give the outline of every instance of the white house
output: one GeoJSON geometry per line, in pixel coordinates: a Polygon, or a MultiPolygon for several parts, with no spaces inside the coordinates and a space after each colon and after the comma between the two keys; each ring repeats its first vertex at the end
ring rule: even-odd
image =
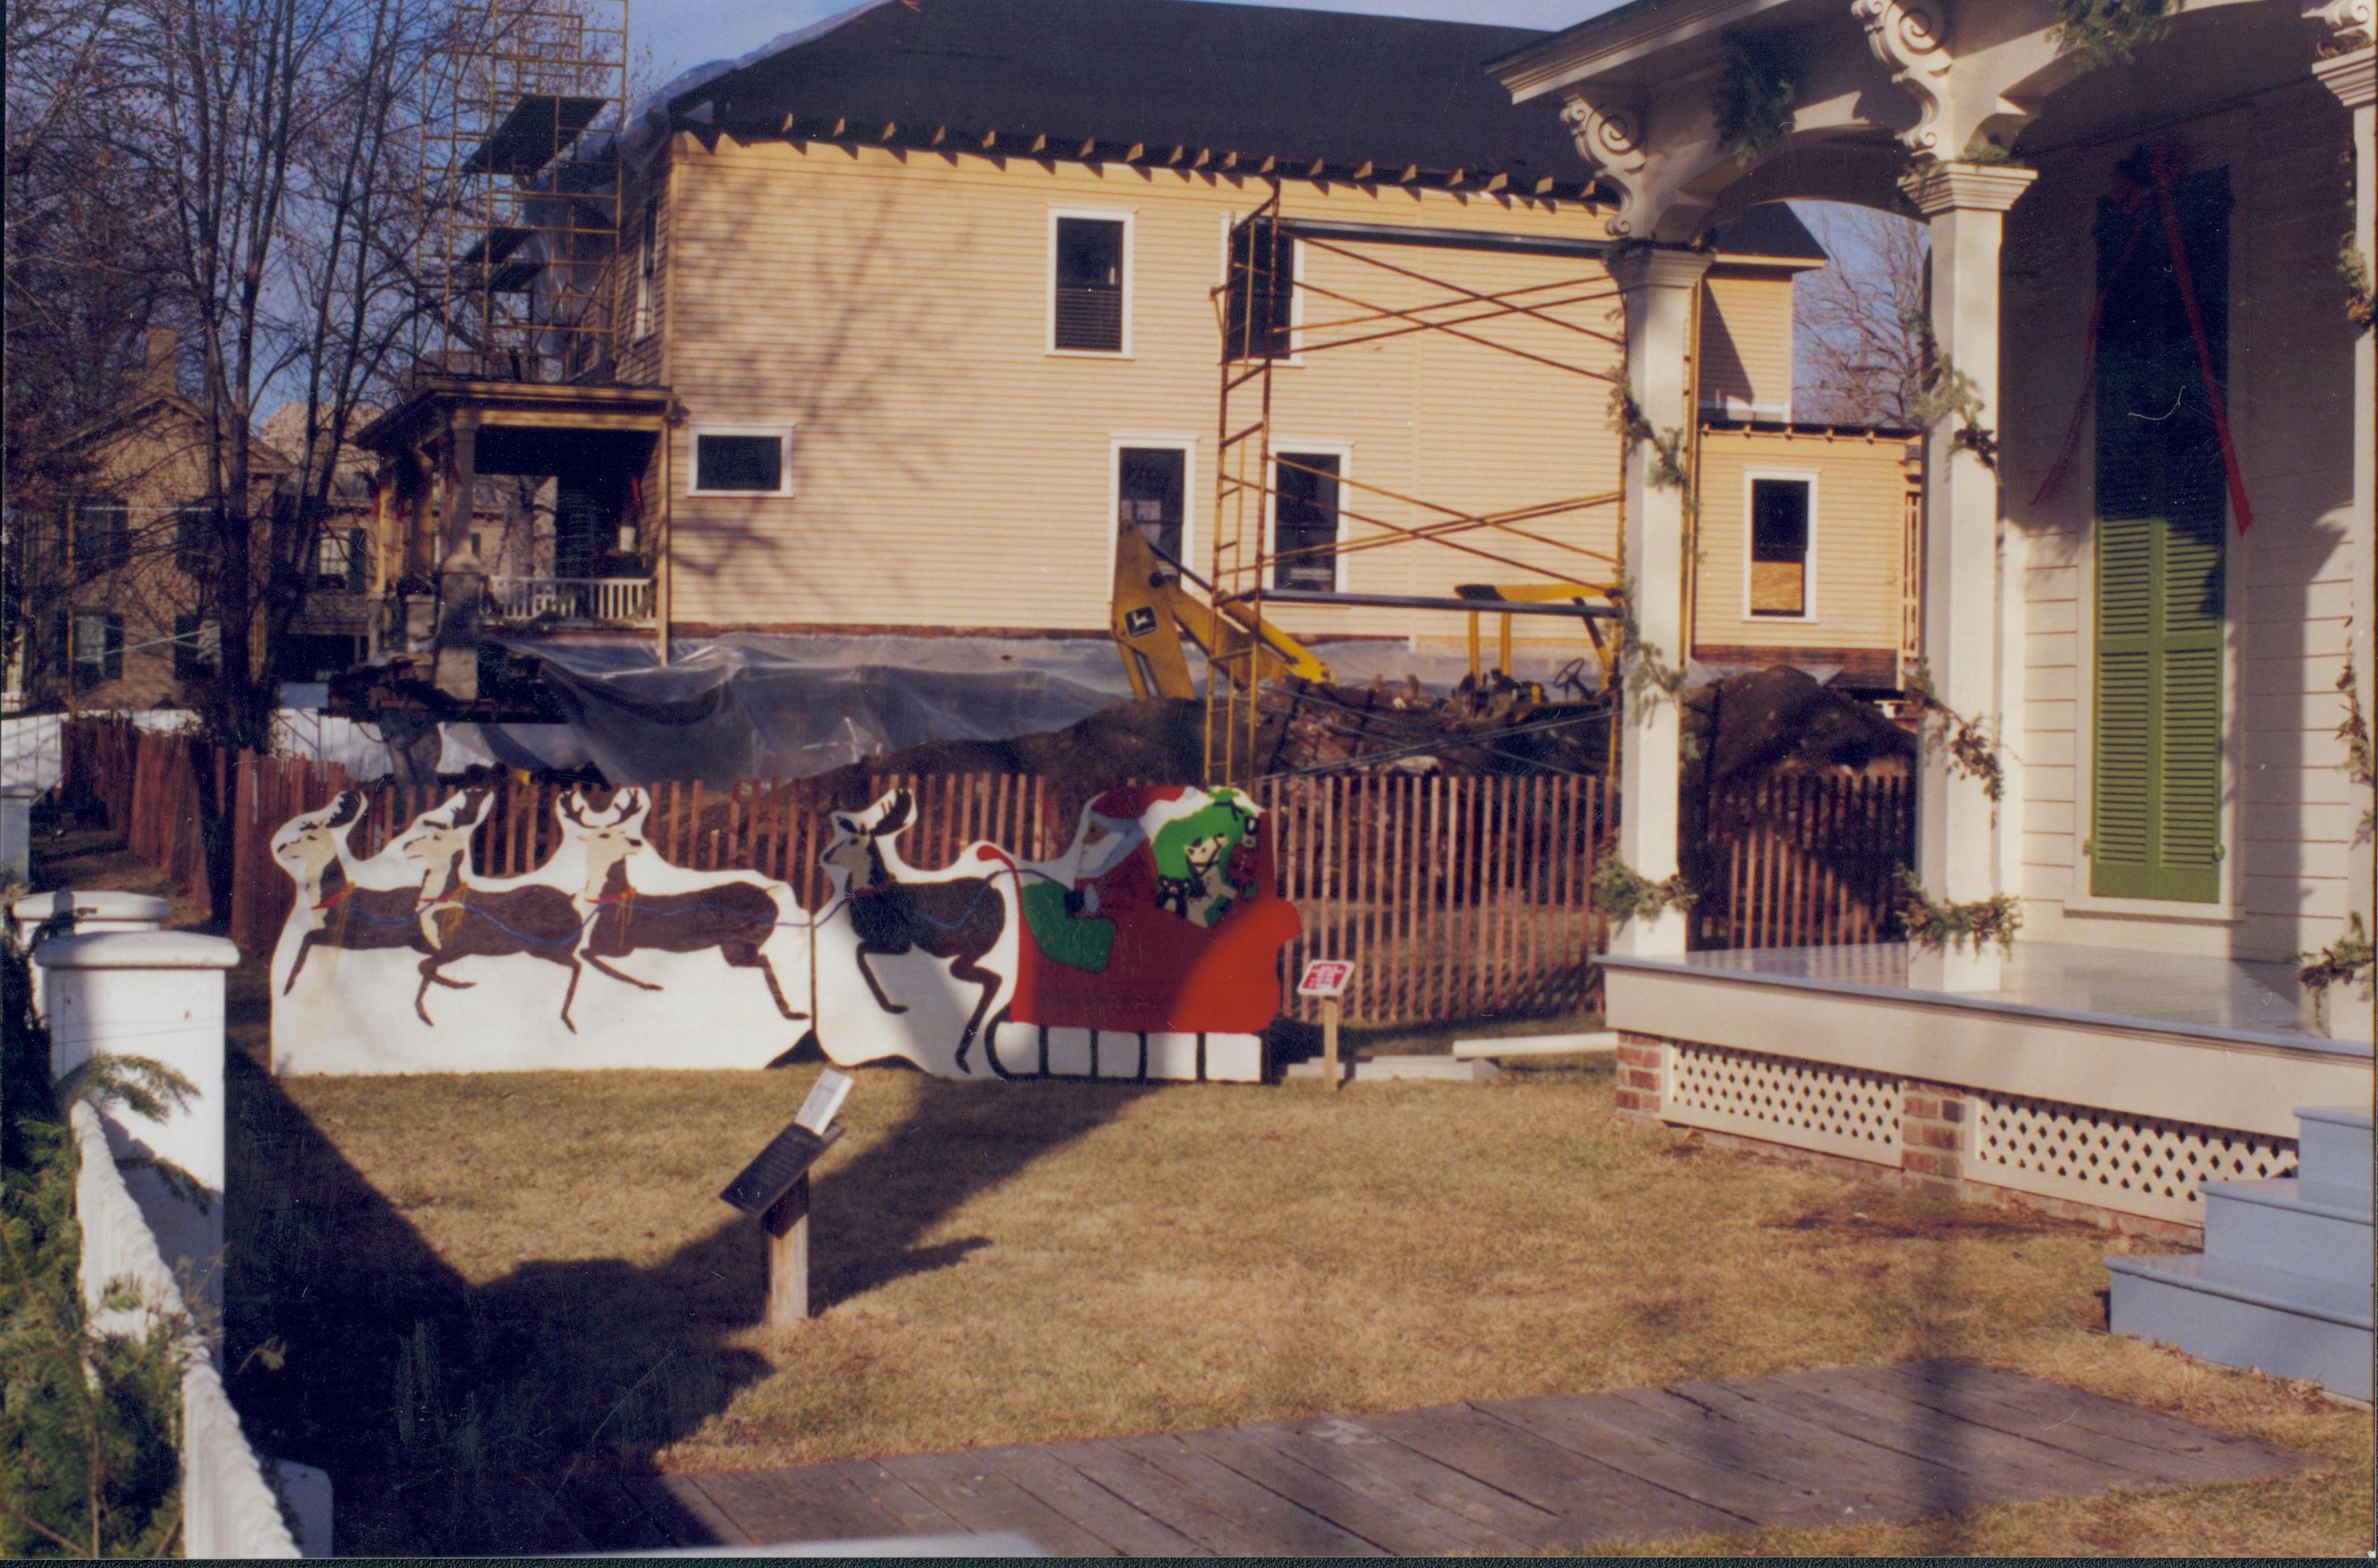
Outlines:
{"type": "MultiPolygon", "coordinates": [[[[1983,746],[1936,746],[1927,755],[1918,823],[1922,893],[1951,928],[2023,919],[2010,952],[1987,940],[1934,947],[1687,954],[1675,913],[1627,921],[1613,942],[1607,1007],[1625,1040],[1621,1106],[1628,1112],[1893,1167],[1971,1194],[2075,1205],[2124,1223],[2197,1228],[2207,1178],[2269,1183],[2323,1145],[2295,1109],[2352,1106],[2360,1133],[2359,1284],[2301,1320],[2360,1334],[2359,1393],[2367,1397],[2372,999],[2365,933],[2358,976],[2300,989],[2297,966],[2324,949],[2350,969],[2353,936],[2372,927],[2372,781],[2345,737],[2373,711],[2372,0],[2170,0],[2134,37],[2080,36],[2054,0],[1636,0],[1490,66],[1519,101],[1558,102],[1582,159],[1618,197],[1634,393],[1652,425],[1683,425],[1690,286],[1706,267],[1705,236],[1751,204],[1827,198],[1921,214],[1931,229],[1931,317],[1944,412],[1926,449],[1925,637],[1940,737],[1967,721],[1983,746]]],[[[1675,870],[1675,712],[1659,705],[1629,728],[1620,853],[1653,880],[1675,870]]],[[[1637,611],[1647,641],[1674,646],[1684,496],[1649,482],[1645,451],[1627,470],[1627,556],[1639,575],[1637,611]]]]}

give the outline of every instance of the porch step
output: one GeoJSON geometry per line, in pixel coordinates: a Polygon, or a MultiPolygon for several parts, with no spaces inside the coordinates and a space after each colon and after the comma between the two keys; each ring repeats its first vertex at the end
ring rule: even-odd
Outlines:
{"type": "Polygon", "coordinates": [[[1463,1060],[1580,1054],[1606,1054],[1615,1052],[1618,1038],[1615,1030],[1585,1033],[1465,1039],[1454,1041],[1452,1056],[1463,1060]]]}
{"type": "Polygon", "coordinates": [[[2104,1261],[2110,1275],[2109,1324],[2112,1332],[2172,1346],[2204,1359],[2281,1377],[2318,1381],[2333,1392],[2366,1401],[2372,1398],[2372,1318],[2370,1287],[2202,1255],[2158,1257],[2109,1257],[2104,1261]]]}
{"type": "Polygon", "coordinates": [[[2372,1115],[2368,1107],[2297,1107],[2294,1112],[2299,1121],[2299,1175],[2308,1189],[2328,1189],[2343,1195],[2340,1202],[2367,1211],[2372,1199],[2372,1115]]]}
{"type": "Polygon", "coordinates": [[[2372,1213],[2366,1194],[2357,1204],[2336,1189],[2306,1186],[2288,1177],[2207,1183],[2201,1189],[2205,1203],[2205,1254],[2226,1263],[2327,1280],[2368,1291],[2372,1283],[2372,1213]]]}

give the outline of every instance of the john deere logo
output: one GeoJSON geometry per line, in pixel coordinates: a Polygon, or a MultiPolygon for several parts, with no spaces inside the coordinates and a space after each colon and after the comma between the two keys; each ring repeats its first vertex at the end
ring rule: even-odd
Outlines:
{"type": "Polygon", "coordinates": [[[1124,619],[1125,635],[1131,637],[1144,636],[1155,631],[1157,628],[1157,616],[1151,608],[1141,606],[1127,610],[1124,619]]]}

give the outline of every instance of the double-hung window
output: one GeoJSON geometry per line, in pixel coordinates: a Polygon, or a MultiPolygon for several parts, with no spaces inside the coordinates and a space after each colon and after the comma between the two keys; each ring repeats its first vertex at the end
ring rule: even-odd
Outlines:
{"type": "Polygon", "coordinates": [[[125,637],[123,616],[112,612],[80,612],[73,614],[71,627],[72,679],[77,689],[85,689],[122,677],[125,637]]]}
{"type": "Polygon", "coordinates": [[[1250,219],[1233,225],[1229,236],[1229,267],[1225,297],[1226,353],[1231,360],[1289,357],[1294,352],[1296,241],[1270,222],[1250,219]]]}
{"type": "Polygon", "coordinates": [[[1341,459],[1337,453],[1280,452],[1275,461],[1274,558],[1271,587],[1280,589],[1337,592],[1341,459]]]}
{"type": "Polygon", "coordinates": [[[124,566],[129,557],[128,508],[123,498],[112,497],[90,497],[72,502],[71,544],[74,567],[86,571],[102,570],[124,566]]]}
{"type": "Polygon", "coordinates": [[[1060,214],[1054,216],[1052,241],[1051,346],[1054,351],[1123,353],[1126,349],[1126,313],[1129,223],[1126,218],[1060,214]]]}
{"type": "Polygon", "coordinates": [[[1812,483],[1805,478],[1754,476],[1749,483],[1749,563],[1748,608],[1751,616],[1805,618],[1811,615],[1812,483]]]}

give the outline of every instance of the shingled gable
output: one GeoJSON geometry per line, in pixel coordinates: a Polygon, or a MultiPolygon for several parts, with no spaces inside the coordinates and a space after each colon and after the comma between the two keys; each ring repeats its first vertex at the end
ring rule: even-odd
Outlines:
{"type": "Polygon", "coordinates": [[[710,125],[738,133],[903,141],[945,132],[950,149],[979,148],[990,135],[996,151],[1063,157],[1202,163],[1257,173],[1272,159],[1279,174],[1357,178],[1483,184],[1501,174],[1515,189],[1579,197],[1584,172],[1556,113],[1547,104],[1516,106],[1482,64],[1547,36],[1532,30],[1182,0],[926,0],[919,10],[895,0],[878,0],[795,36],[781,49],[684,92],[668,105],[680,117],[710,107],[710,125]]]}

